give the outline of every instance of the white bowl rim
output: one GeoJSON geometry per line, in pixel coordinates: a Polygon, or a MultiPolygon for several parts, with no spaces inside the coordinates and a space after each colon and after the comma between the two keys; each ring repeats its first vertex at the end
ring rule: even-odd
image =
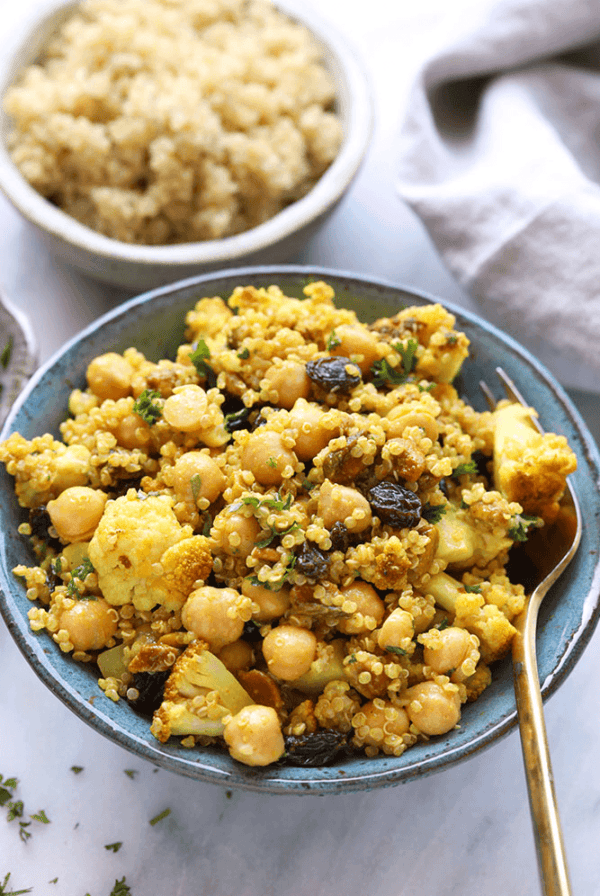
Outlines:
{"type": "MultiPolygon", "coordinates": [[[[311,9],[299,9],[300,4],[294,0],[276,0],[275,5],[292,18],[304,23],[332,55],[343,74],[351,101],[349,105],[345,137],[337,156],[307,195],[288,206],[266,222],[239,234],[215,240],[159,246],[151,246],[125,243],[100,234],[80,223],[42,197],[21,175],[7,151],[4,140],[0,136],[0,189],[25,219],[57,240],[111,261],[142,265],[178,266],[187,264],[202,265],[241,259],[286,238],[327,212],[333,203],[338,200],[360,166],[370,141],[373,128],[373,108],[371,87],[366,73],[359,61],[359,54],[335,28],[323,20],[311,9]]],[[[20,66],[15,67],[15,61],[28,45],[39,28],[47,25],[62,12],[78,5],[77,0],[46,0],[42,14],[26,23],[14,51],[0,56],[0,102],[20,66]]],[[[0,108],[0,122],[5,115],[0,108]]]]}

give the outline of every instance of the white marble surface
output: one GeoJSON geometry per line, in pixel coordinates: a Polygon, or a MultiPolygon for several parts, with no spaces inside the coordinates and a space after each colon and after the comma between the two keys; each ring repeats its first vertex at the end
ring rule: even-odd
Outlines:
{"type": "MultiPolygon", "coordinates": [[[[536,896],[540,893],[518,736],[516,732],[472,759],[445,772],[388,790],[332,797],[267,797],[194,783],[141,762],[80,722],[36,679],[0,622],[0,774],[17,777],[26,815],[45,809],[51,824],[31,823],[32,836],[25,844],[19,840],[17,822],[8,823],[0,808],[0,885],[10,871],[8,891],[29,888],[37,896],[109,896],[116,880],[125,877],[133,896],[273,896],[285,891],[293,896],[360,896],[480,896],[536,896]],[[172,813],[153,827],[148,821],[168,807],[172,813]],[[105,844],[124,843],[117,853],[105,849],[105,844]],[[71,766],[84,766],[80,775],[72,773],[71,766]]],[[[435,26],[440,0],[421,0],[416,9],[401,0],[372,0],[367,6],[337,0],[319,0],[320,13],[346,32],[368,64],[377,101],[377,124],[373,145],[356,183],[328,226],[297,261],[374,274],[431,292],[469,308],[477,308],[444,270],[420,225],[399,202],[393,192],[393,137],[416,46],[403,47],[397,37],[417,14],[435,26]]],[[[574,896],[596,896],[600,891],[600,693],[597,686],[600,638],[598,631],[574,671],[545,709],[574,896]]],[[[31,315],[43,359],[89,321],[125,298],[124,293],[96,285],[55,262],[7,204],[0,198],[0,279],[16,303],[31,315]]],[[[6,46],[41,0],[1,1],[0,48],[6,46]]],[[[540,347],[545,359],[568,386],[589,386],[584,371],[568,368],[540,347]]],[[[581,397],[583,411],[598,425],[600,398],[595,394],[581,397]]]]}

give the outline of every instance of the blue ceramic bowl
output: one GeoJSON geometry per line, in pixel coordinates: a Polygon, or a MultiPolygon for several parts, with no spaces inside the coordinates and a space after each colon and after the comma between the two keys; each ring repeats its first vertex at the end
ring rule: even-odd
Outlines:
{"type": "MultiPolygon", "coordinates": [[[[354,758],[329,767],[312,769],[290,767],[253,769],[236,764],[227,753],[213,748],[188,750],[175,741],[162,745],[151,736],[148,721],[135,714],[124,700],[115,704],[101,694],[94,671],[65,657],[47,634],[32,634],[26,617],[30,606],[22,582],[10,572],[14,566],[30,559],[28,543],[16,533],[23,516],[14,496],[12,479],[2,470],[0,474],[0,571],[1,609],[10,632],[33,669],[55,695],[88,724],[123,747],[163,768],[203,781],[271,793],[343,793],[392,785],[439,770],[467,758],[509,732],[517,724],[510,663],[505,661],[496,668],[494,681],[478,701],[465,707],[460,729],[411,748],[402,757],[354,758]]],[[[184,314],[201,296],[228,295],[237,284],[264,286],[276,283],[289,295],[301,296],[307,278],[325,279],[334,287],[339,305],[354,308],[364,321],[391,315],[403,305],[433,301],[394,284],[321,269],[287,266],[239,269],[209,274],[148,292],[105,315],[72,340],[38,371],[11,411],[0,439],[16,430],[29,438],[44,432],[58,433],[59,422],[65,417],[70,389],[84,385],[86,366],[95,355],[111,350],[119,352],[133,344],[154,360],[172,356],[182,337],[184,314]]],[[[573,479],[586,523],[581,544],[574,561],[543,603],[539,626],[538,659],[544,698],[557,689],[574,666],[591,637],[599,616],[600,552],[600,457],[586,426],[559,385],[545,369],[512,340],[477,317],[444,303],[457,316],[457,325],[471,340],[472,352],[456,385],[474,407],[485,409],[478,382],[496,383],[495,366],[501,365],[536,409],[545,428],[566,435],[579,460],[573,479]]]]}

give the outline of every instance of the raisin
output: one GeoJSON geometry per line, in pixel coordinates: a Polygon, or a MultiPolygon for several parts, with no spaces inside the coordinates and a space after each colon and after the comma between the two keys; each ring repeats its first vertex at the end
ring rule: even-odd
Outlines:
{"type": "Polygon", "coordinates": [[[359,368],[349,358],[342,356],[335,356],[321,358],[313,361],[307,362],[306,367],[307,374],[311,380],[326,391],[331,392],[348,393],[361,382],[361,376],[359,368]]]}
{"type": "Polygon", "coordinates": [[[309,579],[319,580],[325,576],[328,570],[329,563],[327,557],[311,542],[305,541],[301,546],[296,556],[296,560],[294,569],[309,579]]]}
{"type": "Polygon", "coordinates": [[[225,414],[225,429],[230,433],[241,430],[246,430],[250,428],[249,424],[250,408],[245,406],[236,411],[225,414]]]}
{"type": "Polygon", "coordinates": [[[321,767],[334,761],[347,746],[347,737],[344,733],[328,729],[318,731],[314,733],[297,736],[291,735],[285,737],[285,750],[284,761],[288,764],[306,767],[321,767]]]}
{"type": "Polygon", "coordinates": [[[388,482],[381,482],[368,491],[368,499],[372,509],[382,522],[400,528],[412,528],[418,525],[421,518],[421,502],[417,495],[409,489],[396,483],[388,482]]]}
{"type": "Polygon", "coordinates": [[[136,689],[139,693],[139,697],[134,700],[129,701],[134,708],[145,715],[151,715],[161,705],[163,698],[164,685],[169,676],[171,669],[153,673],[147,672],[138,672],[133,675],[132,687],[136,689]]]}
{"type": "Polygon", "coordinates": [[[262,641],[262,637],[259,624],[252,619],[245,622],[242,634],[242,639],[250,643],[256,643],[262,641]]]}
{"type": "Polygon", "coordinates": [[[45,506],[40,506],[30,510],[29,515],[29,524],[31,528],[31,534],[44,541],[50,547],[59,552],[62,550],[63,545],[59,540],[50,536],[48,530],[52,523],[48,512],[45,506]]]}
{"type": "Polygon", "coordinates": [[[350,545],[351,541],[349,530],[347,528],[342,522],[336,521],[333,525],[330,531],[330,537],[332,544],[331,551],[340,551],[345,553],[350,545]]]}

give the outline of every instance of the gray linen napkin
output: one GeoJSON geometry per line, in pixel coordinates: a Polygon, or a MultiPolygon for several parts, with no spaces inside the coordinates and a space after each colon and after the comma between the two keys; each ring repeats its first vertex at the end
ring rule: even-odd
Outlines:
{"type": "Polygon", "coordinates": [[[434,32],[409,93],[399,139],[397,186],[401,196],[421,218],[450,270],[477,302],[483,314],[530,347],[548,346],[541,356],[552,368],[553,357],[586,371],[584,387],[600,389],[600,0],[459,0],[434,32]]]}

